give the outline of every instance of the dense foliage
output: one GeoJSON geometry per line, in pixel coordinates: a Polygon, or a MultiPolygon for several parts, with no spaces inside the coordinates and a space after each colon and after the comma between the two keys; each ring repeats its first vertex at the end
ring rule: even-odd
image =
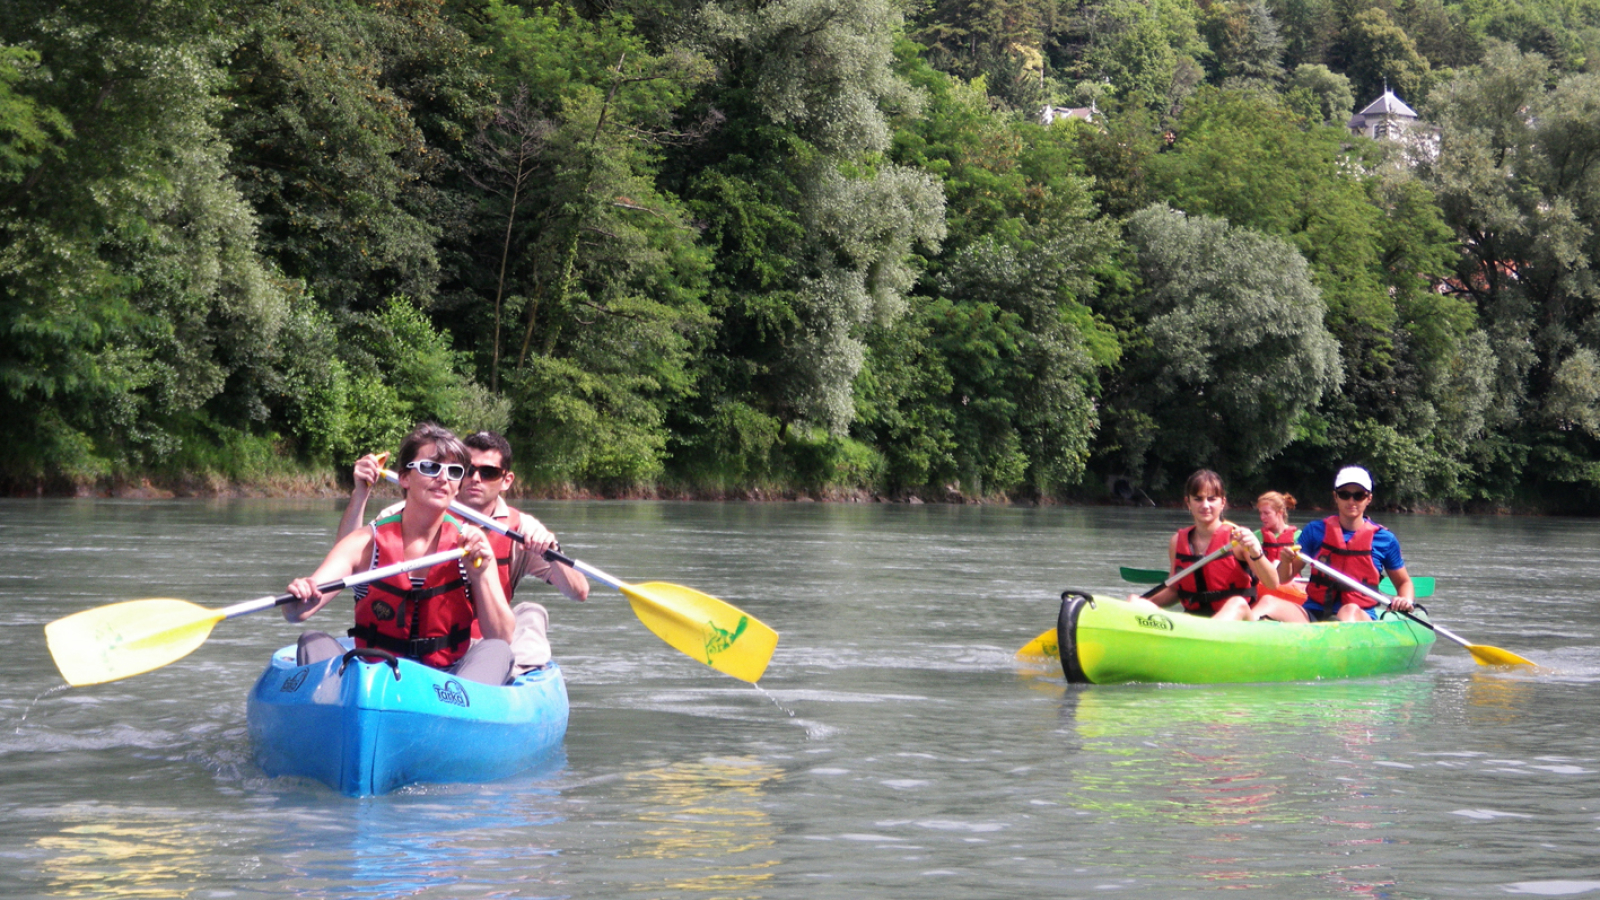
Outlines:
{"type": "Polygon", "coordinates": [[[873,0],[620,0],[572,3],[472,0],[11,0],[0,9],[0,406],[11,433],[0,455],[0,487],[14,491],[93,489],[132,480],[251,480],[347,466],[358,452],[390,446],[417,419],[509,433],[525,486],[617,493],[869,492],[898,497],[1091,498],[1118,480],[1168,494],[1193,467],[1218,468],[1244,492],[1269,485],[1316,495],[1338,464],[1370,465],[1386,502],[1596,509],[1600,488],[1600,0],[1009,0],[986,4],[873,0]],[[1420,125],[1373,140],[1346,123],[1388,89],[1420,112],[1420,125]]]}

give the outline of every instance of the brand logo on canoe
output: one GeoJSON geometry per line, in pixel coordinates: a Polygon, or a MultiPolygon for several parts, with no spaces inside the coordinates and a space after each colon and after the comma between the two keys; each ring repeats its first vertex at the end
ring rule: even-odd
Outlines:
{"type": "Polygon", "coordinates": [[[715,622],[708,622],[705,642],[706,662],[710,664],[714,657],[730,648],[738,639],[746,629],[749,623],[748,616],[741,616],[735,629],[731,632],[718,628],[715,622]]]}
{"type": "Polygon", "coordinates": [[[303,685],[307,678],[308,670],[303,668],[298,670],[287,678],[280,687],[280,692],[295,692],[303,685]]]}
{"type": "Polygon", "coordinates": [[[468,696],[460,682],[454,679],[450,679],[443,683],[434,685],[434,689],[439,700],[445,703],[465,708],[471,705],[468,696]]]}
{"type": "Polygon", "coordinates": [[[1174,622],[1167,616],[1160,614],[1152,614],[1150,615],[1135,615],[1135,621],[1141,627],[1165,631],[1174,631],[1174,622]]]}

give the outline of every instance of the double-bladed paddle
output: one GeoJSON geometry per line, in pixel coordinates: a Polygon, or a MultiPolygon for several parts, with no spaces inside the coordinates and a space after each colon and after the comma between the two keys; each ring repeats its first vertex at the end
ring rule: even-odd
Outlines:
{"type": "Polygon", "coordinates": [[[1405,611],[1393,609],[1389,598],[1322,562],[1295,549],[1295,556],[1348,589],[1357,592],[1426,627],[1467,649],[1479,664],[1493,666],[1520,665],[1532,666],[1536,664],[1510,651],[1490,646],[1473,644],[1443,627],[1415,616],[1405,611]]]}
{"type": "MultiPolygon", "coordinates": [[[[1060,658],[1056,627],[1051,627],[1017,651],[1017,658],[1038,661],[1043,661],[1060,658]]],[[[1139,596],[1149,600],[1166,587],[1176,584],[1194,572],[1231,551],[1234,542],[1230,541],[1218,549],[1204,556],[1189,566],[1165,578],[1161,583],[1154,586],[1139,596]]]]}
{"type": "MultiPolygon", "coordinates": [[[[672,647],[718,671],[751,683],[758,681],[770,661],[779,638],[776,630],[720,599],[691,588],[663,582],[628,584],[594,567],[551,550],[544,553],[545,559],[560,562],[615,588],[627,597],[633,610],[643,624],[672,647]]],[[[527,538],[498,521],[458,502],[451,502],[450,511],[478,525],[504,535],[526,547],[527,538]]],[[[395,483],[399,478],[392,470],[383,469],[384,478],[395,483]]]]}
{"type": "MultiPolygon", "coordinates": [[[[220,609],[209,609],[179,599],[159,598],[128,601],[85,610],[54,621],[45,627],[48,647],[60,672],[71,686],[103,683],[147,672],[183,658],[204,643],[213,627],[220,621],[298,601],[294,595],[286,593],[244,602],[220,609]]],[[[458,548],[358,573],[318,586],[318,592],[327,593],[462,558],[466,552],[458,548]]]]}

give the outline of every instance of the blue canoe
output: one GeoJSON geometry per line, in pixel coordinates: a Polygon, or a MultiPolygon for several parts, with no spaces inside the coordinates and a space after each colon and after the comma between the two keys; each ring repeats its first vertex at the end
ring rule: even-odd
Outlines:
{"type": "Polygon", "coordinates": [[[369,659],[351,654],[307,666],[295,666],[295,645],[278,650],[250,693],[247,718],[258,764],[271,776],[290,775],[316,779],[349,796],[379,795],[410,783],[482,782],[502,778],[531,768],[551,757],[563,743],[570,707],[562,672],[554,662],[501,687],[468,681],[414,661],[369,659]]]}

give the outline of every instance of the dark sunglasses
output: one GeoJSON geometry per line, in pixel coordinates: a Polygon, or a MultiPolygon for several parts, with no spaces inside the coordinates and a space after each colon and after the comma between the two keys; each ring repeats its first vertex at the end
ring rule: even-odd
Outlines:
{"type": "Polygon", "coordinates": [[[469,478],[476,474],[480,475],[483,481],[493,481],[501,479],[507,470],[503,467],[490,465],[470,465],[466,467],[465,477],[469,478]]]}
{"type": "Polygon", "coordinates": [[[1371,496],[1369,492],[1362,490],[1351,491],[1337,490],[1335,492],[1340,499],[1348,501],[1363,501],[1371,496]]]}
{"type": "Polygon", "coordinates": [[[417,460],[406,464],[406,468],[417,471],[422,476],[436,479],[442,472],[447,481],[458,482],[462,480],[466,472],[466,467],[457,463],[443,463],[433,460],[417,460]]]}

